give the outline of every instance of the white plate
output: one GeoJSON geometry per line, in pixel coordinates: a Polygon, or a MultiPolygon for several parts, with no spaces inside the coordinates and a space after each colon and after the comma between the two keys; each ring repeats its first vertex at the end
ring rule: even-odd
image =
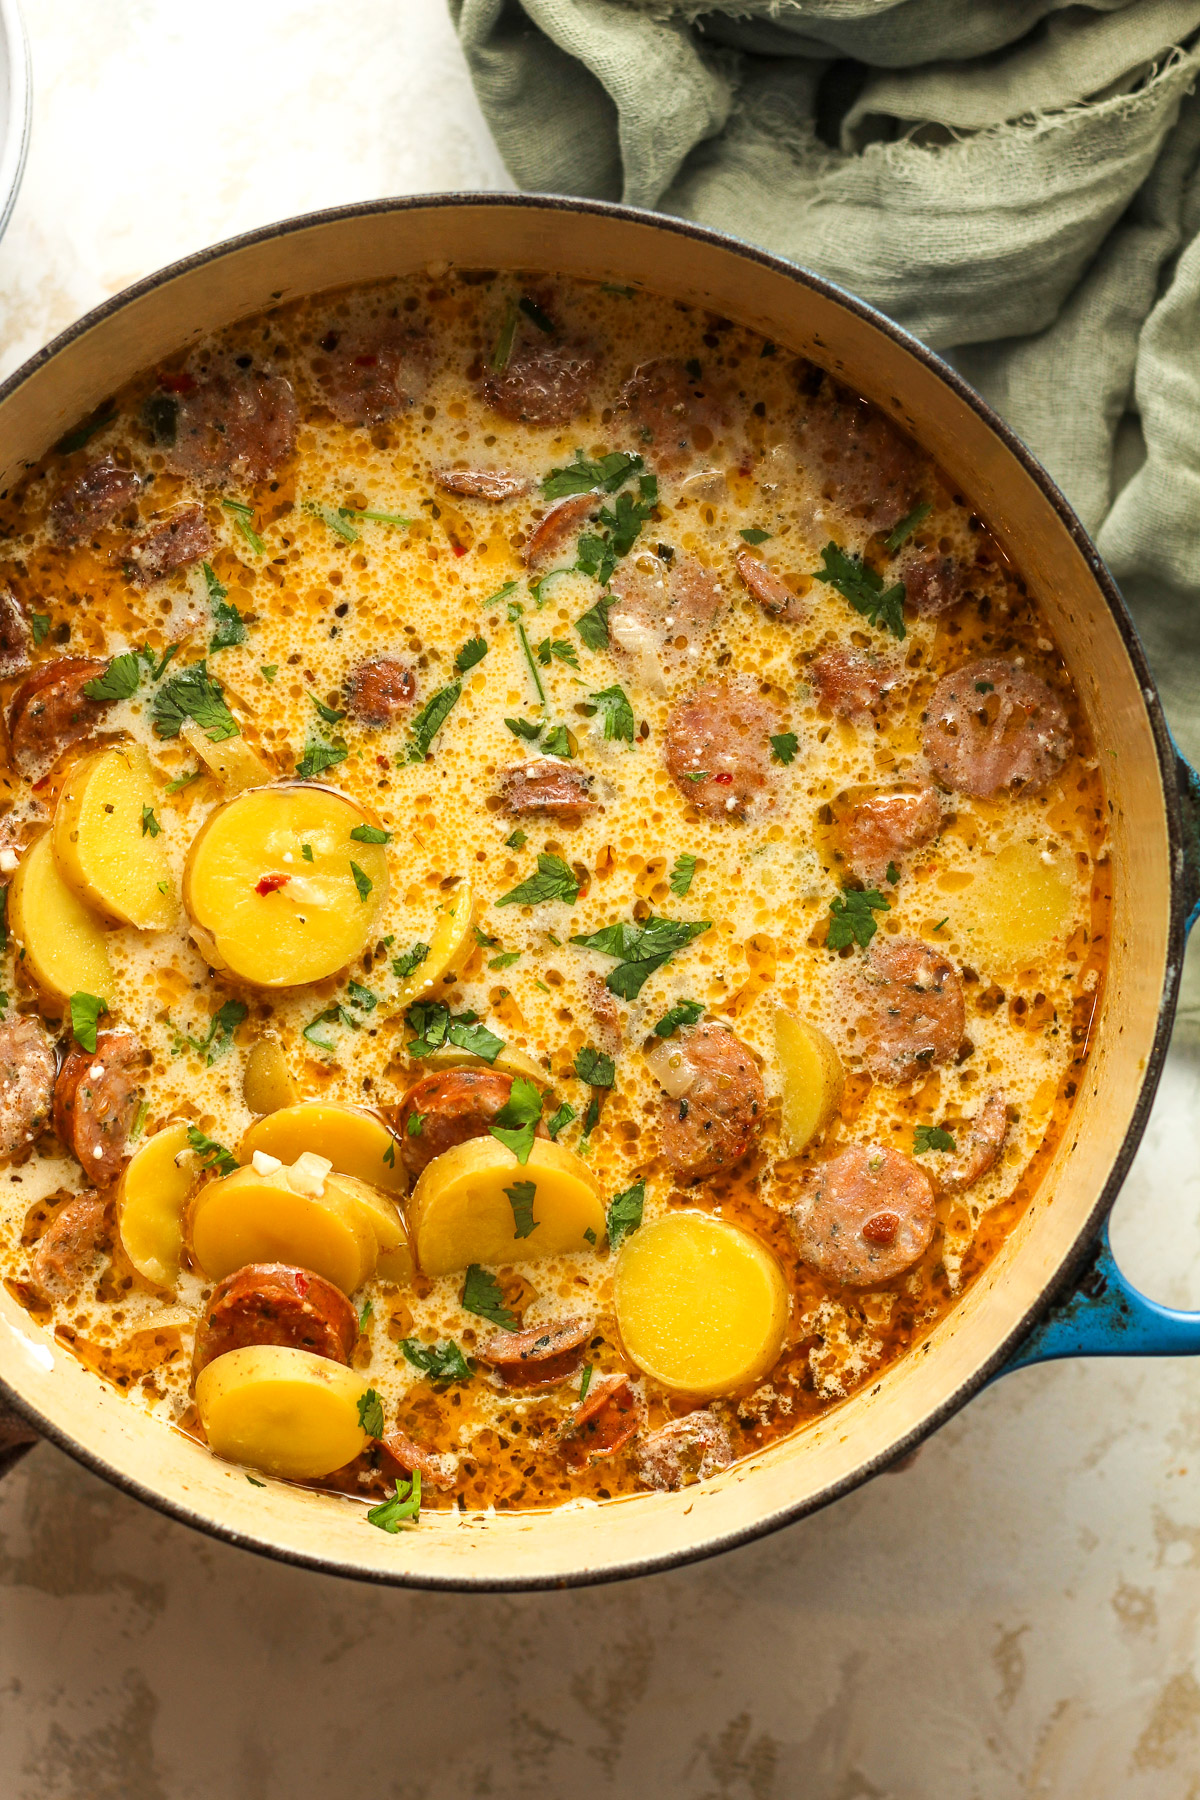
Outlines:
{"type": "Polygon", "coordinates": [[[0,0],[0,234],[5,229],[12,211],[23,175],[29,139],[32,108],[32,78],[29,51],[18,0],[0,0]]]}

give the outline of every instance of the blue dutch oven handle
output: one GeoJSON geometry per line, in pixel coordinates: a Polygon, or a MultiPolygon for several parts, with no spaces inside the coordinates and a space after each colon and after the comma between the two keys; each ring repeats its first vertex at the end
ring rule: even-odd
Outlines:
{"type": "MultiPolygon", "coordinates": [[[[1069,1293],[1058,1300],[997,1373],[997,1377],[1034,1363],[1078,1356],[1194,1355],[1200,1352],[1200,1312],[1182,1311],[1157,1304],[1136,1290],[1118,1267],[1112,1252],[1106,1223],[1088,1265],[1069,1293]]],[[[1184,824],[1184,885],[1192,901],[1184,929],[1189,933],[1200,914],[1200,775],[1176,749],[1178,785],[1184,824]]]]}

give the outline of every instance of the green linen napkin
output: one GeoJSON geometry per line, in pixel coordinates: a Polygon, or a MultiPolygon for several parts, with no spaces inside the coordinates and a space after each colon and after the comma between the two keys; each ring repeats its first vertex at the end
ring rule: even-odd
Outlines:
{"type": "MultiPolygon", "coordinates": [[[[1200,0],[622,0],[449,0],[480,101],[514,181],[523,189],[599,196],[691,218],[791,258],[859,294],[945,354],[1000,411],[1059,482],[1096,538],[1138,620],[1183,749],[1200,761],[1200,95],[1200,0]]],[[[1200,1028],[1200,982],[1187,1010],[1200,1028]]]]}

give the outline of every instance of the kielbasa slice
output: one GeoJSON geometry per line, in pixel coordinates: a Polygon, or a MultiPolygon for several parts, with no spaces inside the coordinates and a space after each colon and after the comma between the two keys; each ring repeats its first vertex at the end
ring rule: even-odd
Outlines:
{"type": "Polygon", "coordinates": [[[906,604],[920,617],[936,617],[966,598],[967,590],[963,565],[956,559],[936,551],[915,550],[904,556],[897,569],[906,589],[906,604]]]}
{"type": "Polygon", "coordinates": [[[56,1047],[37,1017],[30,1015],[18,1015],[0,1023],[0,1156],[11,1156],[27,1148],[34,1140],[49,1116],[52,1107],[57,1066],[56,1047]]]}
{"type": "Polygon", "coordinates": [[[50,508],[50,523],[55,536],[62,542],[75,542],[91,536],[135,502],[143,484],[139,476],[132,470],[120,466],[110,454],[88,466],[57,494],[50,508]]]}
{"type": "Polygon", "coordinates": [[[876,1080],[897,1086],[953,1059],[962,1042],[966,1020],[962,983],[953,962],[931,946],[915,939],[887,938],[874,945],[850,985],[849,1001],[857,1023],[857,1042],[866,1068],[876,1080]]]}
{"type": "Polygon", "coordinates": [[[218,541],[200,505],[194,504],[181,509],[129,543],[123,554],[132,579],[137,586],[146,586],[173,571],[211,554],[218,541]]]}
{"type": "Polygon", "coordinates": [[[253,482],[267,481],[294,452],[298,427],[298,412],[292,384],[282,375],[234,367],[198,378],[185,374],[169,377],[164,391],[152,397],[151,417],[169,469],[212,486],[236,477],[253,482]]]}
{"type": "Polygon", "coordinates": [[[888,689],[896,680],[896,671],[873,656],[851,649],[838,647],[827,651],[815,658],[810,668],[810,676],[818,703],[845,719],[861,719],[869,716],[882,701],[888,689]]]}
{"type": "Polygon", "coordinates": [[[911,1158],[891,1148],[877,1145],[852,1145],[807,1173],[801,1195],[786,1215],[801,1258],[823,1275],[851,1287],[867,1287],[887,1282],[906,1272],[923,1256],[931,1243],[935,1224],[934,1191],[931,1182],[911,1158]]]}
{"type": "Polygon", "coordinates": [[[446,492],[495,504],[528,494],[534,485],[531,479],[512,472],[474,468],[458,469],[437,470],[435,477],[436,485],[446,492]]]}
{"type": "Polygon", "coordinates": [[[455,1453],[435,1453],[426,1450],[398,1428],[394,1428],[381,1441],[384,1449],[403,1472],[409,1475],[419,1469],[423,1483],[443,1491],[452,1488],[456,1479],[459,1459],[455,1453]]]}
{"type": "Polygon", "coordinates": [[[744,547],[736,553],[735,564],[739,577],[761,607],[770,617],[787,622],[799,622],[807,618],[809,611],[807,604],[763,560],[744,547]]]}
{"type": "Polygon", "coordinates": [[[717,576],[694,556],[680,555],[669,561],[659,555],[645,552],[625,560],[619,567],[610,587],[616,600],[607,618],[613,648],[628,657],[638,678],[655,691],[664,692],[662,655],[673,652],[687,652],[707,634],[724,605],[725,595],[717,576]]]}
{"type": "Polygon", "coordinates": [[[61,658],[37,666],[15,692],[9,714],[9,734],[12,760],[20,773],[32,783],[41,779],[71,746],[92,734],[101,725],[110,702],[90,700],[83,692],[84,686],[104,673],[107,662],[86,658],[61,658]]]}
{"type": "Polygon", "coordinates": [[[563,1441],[563,1448],[569,1460],[581,1463],[599,1455],[613,1455],[623,1448],[639,1430],[643,1417],[641,1404],[628,1376],[618,1373],[593,1379],[586,1399],[577,1405],[563,1441]]]}
{"type": "Polygon", "coordinates": [[[839,824],[838,836],[847,866],[869,886],[884,878],[888,866],[907,852],[931,841],[940,830],[942,815],[941,804],[934,789],[927,786],[913,791],[893,791],[869,797],[856,803],[839,824]]]}
{"type": "Polygon", "coordinates": [[[695,452],[710,449],[717,428],[724,423],[724,409],[719,395],[708,382],[676,359],[660,358],[639,366],[621,390],[619,405],[628,412],[633,429],[631,438],[639,452],[649,455],[655,466],[667,471],[680,469],[695,452]]]}
{"type": "Polygon", "coordinates": [[[336,1286],[312,1271],[279,1262],[244,1265],[219,1282],[205,1305],[197,1328],[193,1361],[193,1377],[210,1362],[230,1351],[255,1345],[274,1345],[302,1349],[349,1366],[359,1335],[358,1317],[352,1304],[336,1286]]]}
{"type": "Polygon", "coordinates": [[[663,1155],[675,1170],[696,1179],[735,1165],[750,1151],[764,1127],[766,1100],[761,1074],[752,1052],[728,1029],[709,1022],[681,1029],[650,1051],[649,1064],[666,1091],[660,1103],[660,1139],[663,1155]]]}
{"type": "Polygon", "coordinates": [[[412,668],[393,658],[382,656],[365,659],[352,669],[347,679],[347,703],[350,714],[360,723],[372,728],[381,728],[391,724],[413,704],[417,689],[416,677],[412,668]]]}
{"type": "Polygon", "coordinates": [[[539,426],[563,425],[585,412],[590,402],[590,390],[596,368],[594,356],[577,344],[554,342],[535,343],[519,338],[504,370],[485,372],[480,387],[487,405],[507,419],[539,426]]]}
{"type": "MultiPolygon", "coordinates": [[[[434,1158],[467,1139],[485,1136],[510,1096],[514,1077],[486,1068],[465,1067],[423,1075],[406,1093],[395,1115],[395,1129],[400,1141],[402,1158],[410,1174],[416,1178],[434,1158]],[[415,1131],[411,1125],[414,1119],[421,1121],[415,1131]]],[[[545,1128],[539,1121],[538,1136],[546,1136],[545,1128]]]]}
{"type": "Polygon", "coordinates": [[[920,493],[925,459],[914,443],[878,410],[810,364],[799,364],[799,384],[804,400],[797,428],[799,452],[826,497],[846,506],[874,530],[890,530],[912,509],[920,493]]]}
{"type": "Polygon", "coordinates": [[[721,683],[701,690],[675,708],[668,719],[664,741],[664,761],[672,780],[690,804],[710,817],[743,819],[765,796],[771,780],[770,737],[783,725],[774,707],[753,691],[731,683],[721,683]]]}
{"type": "Polygon", "coordinates": [[[424,397],[430,377],[430,352],[428,340],[396,319],[388,317],[362,321],[347,328],[333,328],[320,340],[320,355],[313,358],[313,371],[326,404],[338,419],[350,425],[378,425],[406,411],[424,397]]]}
{"type": "Polygon", "coordinates": [[[131,1033],[120,1031],[99,1033],[95,1052],[88,1052],[82,1045],[74,1044],[57,1076],[53,1107],[54,1127],[63,1145],[74,1154],[88,1175],[102,1187],[117,1179],[125,1159],[127,1140],[139,1105],[139,1076],[147,1061],[143,1047],[131,1033]]]}
{"type": "Polygon", "coordinates": [[[26,672],[30,666],[30,654],[33,642],[31,628],[25,614],[12,592],[6,587],[0,586],[0,679],[6,679],[26,672]]]}
{"type": "Polygon", "coordinates": [[[735,1454],[728,1427],[708,1409],[700,1409],[668,1423],[645,1436],[638,1445],[636,1456],[639,1476],[646,1487],[660,1491],[675,1491],[709,1477],[734,1462],[735,1454]]]}
{"type": "Polygon", "coordinates": [[[966,665],[941,679],[932,692],[924,718],[924,748],[936,778],[946,789],[985,799],[1005,789],[1036,793],[1055,778],[1073,752],[1073,740],[1065,709],[1054,691],[1039,677],[1001,658],[984,658],[966,665]]]}
{"type": "Polygon", "coordinates": [[[557,816],[579,814],[595,810],[598,804],[591,796],[593,775],[567,762],[553,758],[543,758],[508,767],[500,773],[500,795],[505,813],[514,816],[542,812],[557,816]]]}
{"type": "Polygon", "coordinates": [[[551,507],[536,525],[522,549],[522,559],[526,567],[541,571],[554,563],[559,555],[581,532],[584,524],[601,504],[601,497],[596,491],[564,497],[551,507]]]}
{"type": "Polygon", "coordinates": [[[582,1351],[592,1331],[591,1322],[573,1317],[544,1326],[500,1333],[475,1350],[476,1355],[499,1370],[508,1385],[555,1386],[574,1370],[582,1359],[582,1351]]]}
{"type": "Polygon", "coordinates": [[[1001,1089],[993,1089],[987,1096],[975,1117],[955,1133],[956,1148],[936,1171],[940,1187],[951,1193],[963,1192],[988,1173],[998,1160],[1008,1133],[1008,1119],[1006,1097],[1001,1089]]]}
{"type": "Polygon", "coordinates": [[[88,1191],[75,1197],[58,1211],[39,1239],[30,1266],[30,1279],[50,1299],[64,1298],[77,1291],[97,1257],[111,1243],[111,1226],[106,1205],[96,1193],[88,1191]]]}

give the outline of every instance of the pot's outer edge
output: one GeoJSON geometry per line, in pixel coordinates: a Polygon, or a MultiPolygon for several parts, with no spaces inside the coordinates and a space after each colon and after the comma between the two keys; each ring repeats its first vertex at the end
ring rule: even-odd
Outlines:
{"type": "Polygon", "coordinates": [[[0,384],[0,405],[41,367],[138,298],[227,255],[298,232],[352,218],[463,207],[504,208],[610,217],[691,239],[740,256],[844,307],[923,364],[988,426],[1049,502],[1081,556],[1108,606],[1134,670],[1155,746],[1167,825],[1172,876],[1168,916],[1168,953],[1155,1030],[1129,1125],[1103,1187],[1053,1279],[980,1366],[903,1437],[822,1491],[697,1545],[599,1570],[584,1568],[564,1576],[462,1577],[377,1569],[298,1551],[225,1524],[210,1515],[164,1497],[55,1426],[0,1379],[0,1397],[56,1446],[116,1487],[170,1517],[230,1544],[289,1564],[371,1584],[448,1591],[544,1591],[605,1584],[677,1568],[738,1548],[817,1512],[863,1485],[922,1443],[997,1375],[1032,1328],[1071,1291],[1092,1255],[1096,1233],[1113,1205],[1144,1133],[1164,1064],[1176,1010],[1187,930],[1195,897],[1185,892],[1186,875],[1196,864],[1195,832],[1186,829],[1178,755],[1140,638],[1113,578],[1064,494],[1007,424],[942,358],[892,320],[837,284],[739,238],[649,210],[574,197],[463,191],[361,202],[300,215],[238,235],[187,256],[120,291],[76,321],[0,384]]]}

